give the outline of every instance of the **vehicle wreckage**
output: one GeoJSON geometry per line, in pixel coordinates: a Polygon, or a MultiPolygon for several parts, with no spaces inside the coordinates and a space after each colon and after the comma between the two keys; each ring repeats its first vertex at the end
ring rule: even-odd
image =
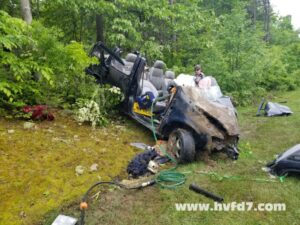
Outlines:
{"type": "MultiPolygon", "coordinates": [[[[161,138],[168,141],[168,149],[179,163],[190,162],[195,160],[196,154],[205,151],[211,152],[225,150],[231,158],[238,159],[238,153],[237,146],[239,138],[239,132],[236,112],[229,97],[223,96],[217,83],[213,77],[206,77],[209,81],[210,87],[201,90],[195,86],[182,84],[179,79],[184,76],[179,76],[176,80],[173,71],[163,71],[164,63],[159,60],[154,63],[153,67],[147,70],[146,61],[139,53],[129,53],[124,60],[120,56],[120,49],[116,47],[112,51],[101,42],[97,42],[92,48],[90,55],[99,58],[99,64],[94,64],[86,68],[86,73],[94,76],[99,84],[103,84],[107,83],[120,88],[125,97],[121,105],[122,111],[144,126],[152,130],[161,138]]],[[[190,80],[193,76],[188,76],[190,80]]]]}

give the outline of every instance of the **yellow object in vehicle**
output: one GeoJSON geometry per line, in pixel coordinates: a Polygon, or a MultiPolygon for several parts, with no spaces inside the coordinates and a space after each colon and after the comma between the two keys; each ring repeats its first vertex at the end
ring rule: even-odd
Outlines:
{"type": "Polygon", "coordinates": [[[138,114],[144,115],[149,117],[153,116],[152,115],[150,110],[140,109],[138,103],[136,102],[134,102],[133,107],[133,111],[138,114]]]}

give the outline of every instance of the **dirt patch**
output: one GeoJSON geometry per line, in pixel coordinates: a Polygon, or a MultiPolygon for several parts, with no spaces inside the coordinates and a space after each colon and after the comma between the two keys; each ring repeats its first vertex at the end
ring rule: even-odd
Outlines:
{"type": "MultiPolygon", "coordinates": [[[[143,189],[137,190],[132,190],[118,189],[114,191],[108,191],[110,187],[101,187],[100,190],[106,190],[99,197],[99,199],[90,199],[89,209],[86,212],[85,223],[90,225],[111,224],[136,224],[135,221],[136,217],[141,217],[141,215],[145,215],[144,219],[146,224],[149,220],[149,216],[153,218],[156,215],[160,215],[161,211],[161,203],[163,200],[160,195],[160,190],[155,186],[143,189]]],[[[80,214],[78,203],[72,205],[67,208],[63,209],[61,213],[79,218],[80,214]]]]}

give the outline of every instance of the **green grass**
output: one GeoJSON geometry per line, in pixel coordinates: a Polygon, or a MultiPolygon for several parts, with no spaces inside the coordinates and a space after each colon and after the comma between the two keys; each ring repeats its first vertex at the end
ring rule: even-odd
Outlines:
{"type": "MultiPolygon", "coordinates": [[[[213,156],[215,163],[209,166],[202,162],[198,162],[180,167],[178,171],[191,171],[187,176],[187,182],[174,190],[161,189],[157,186],[137,191],[120,190],[103,194],[100,200],[93,202],[92,206],[87,213],[87,224],[170,224],[174,225],[179,224],[260,224],[299,224],[300,216],[300,200],[299,177],[288,176],[283,183],[276,179],[272,180],[267,173],[262,170],[265,164],[273,159],[278,154],[300,142],[300,134],[299,130],[300,124],[300,90],[283,94],[281,98],[274,98],[274,102],[285,100],[294,113],[292,116],[271,118],[263,117],[255,117],[257,107],[238,108],[241,133],[240,146],[241,154],[239,160],[234,162],[218,155],[213,156]],[[243,212],[179,212],[175,210],[175,203],[213,203],[213,201],[203,196],[190,191],[188,187],[190,183],[195,183],[206,189],[224,197],[225,203],[232,202],[254,202],[254,205],[260,203],[286,203],[286,212],[259,212],[255,211],[243,212]],[[222,175],[240,176],[241,180],[227,179],[218,179],[196,172],[212,172],[222,175]],[[275,181],[276,182],[263,182],[255,181],[256,178],[275,181]]],[[[79,210],[72,208],[64,211],[64,213],[79,216],[79,210]]]]}
{"type": "Polygon", "coordinates": [[[36,128],[27,130],[23,128],[24,121],[0,119],[0,191],[1,195],[0,202],[0,225],[26,224],[30,225],[38,223],[46,213],[59,211],[62,206],[78,200],[90,185],[99,180],[108,180],[113,177],[126,175],[125,165],[136,153],[141,152],[128,144],[137,141],[151,143],[150,131],[144,130],[134,132],[140,127],[132,121],[117,121],[107,127],[94,129],[90,126],[84,125],[80,126],[71,118],[60,111],[54,112],[56,117],[54,121],[36,122],[36,128]],[[85,170],[83,175],[77,176],[74,169],[79,165],[84,166],[85,170]],[[89,167],[95,163],[99,165],[98,171],[89,173],[89,167]],[[15,130],[10,135],[7,130],[15,130]]]}
{"type": "MultiPolygon", "coordinates": [[[[254,179],[270,179],[269,175],[262,171],[262,167],[276,155],[300,142],[300,90],[286,93],[280,98],[271,100],[277,102],[285,100],[294,112],[293,116],[268,118],[255,116],[257,106],[242,108],[238,108],[241,133],[240,144],[241,154],[239,160],[233,162],[219,154],[212,155],[214,163],[207,165],[203,161],[181,166],[178,170],[182,172],[189,172],[185,184],[173,190],[160,189],[157,185],[140,190],[130,190],[105,188],[99,199],[92,202],[87,212],[87,225],[106,224],[150,225],[161,224],[268,224],[299,224],[300,216],[300,200],[299,177],[289,177],[283,182],[259,182],[254,179]],[[285,203],[287,208],[286,212],[199,212],[178,212],[175,208],[175,203],[213,203],[213,201],[188,189],[189,183],[195,183],[208,190],[224,197],[226,203],[235,201],[240,202],[245,201],[257,203],[285,203]],[[198,172],[213,172],[220,175],[239,176],[243,180],[223,179],[218,179],[198,172]]],[[[131,122],[113,124],[106,128],[93,130],[87,126],[79,126],[61,113],[57,113],[57,117],[54,123],[48,122],[38,123],[37,128],[29,131],[22,128],[23,122],[0,119],[0,192],[2,196],[0,200],[0,224],[37,224],[50,225],[59,213],[79,217],[78,206],[82,195],[90,185],[99,180],[100,175],[104,181],[121,174],[124,178],[127,162],[138,152],[135,148],[128,146],[130,142],[144,142],[149,144],[153,143],[151,132],[135,123],[131,122]],[[86,173],[81,176],[76,176],[74,170],[77,165],[82,165],[88,168],[93,163],[98,163],[100,168],[96,173],[86,173]],[[7,134],[7,129],[15,129],[15,134],[7,134]]]]}

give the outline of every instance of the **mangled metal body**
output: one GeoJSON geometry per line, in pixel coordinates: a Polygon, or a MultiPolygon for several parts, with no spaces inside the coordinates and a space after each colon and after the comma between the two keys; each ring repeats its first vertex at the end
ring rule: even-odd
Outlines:
{"type": "Polygon", "coordinates": [[[199,94],[195,87],[182,87],[177,87],[177,91],[174,97],[171,101],[168,108],[163,116],[159,129],[161,134],[168,135],[173,128],[178,125],[187,126],[194,131],[192,132],[197,135],[195,139],[198,147],[209,151],[216,150],[221,150],[225,149],[230,151],[231,150],[233,154],[237,154],[237,145],[239,133],[238,124],[234,108],[231,108],[216,101],[215,102],[207,100],[207,99],[199,94]]]}
{"type": "MultiPolygon", "coordinates": [[[[237,159],[238,154],[237,147],[239,133],[235,110],[229,98],[221,95],[215,95],[213,100],[202,94],[194,87],[185,86],[174,83],[174,88],[158,90],[158,86],[154,87],[154,85],[160,84],[164,79],[156,75],[162,73],[161,60],[157,63],[157,68],[150,68],[150,76],[145,69],[146,60],[138,54],[130,54],[124,59],[120,58],[118,47],[113,51],[106,48],[103,43],[99,42],[92,49],[91,55],[97,56],[100,60],[99,65],[91,65],[86,71],[97,79],[99,83],[109,83],[120,88],[125,96],[122,106],[122,110],[132,118],[146,127],[152,130],[163,139],[168,140],[168,145],[175,151],[174,156],[177,157],[179,162],[189,162],[194,160],[197,151],[227,150],[233,159],[237,159]],[[141,107],[149,104],[140,105],[139,100],[148,98],[149,93],[157,99],[153,103],[153,111],[141,107]],[[103,51],[108,53],[109,57],[105,59],[103,51]],[[157,80],[151,81],[151,76],[157,80]]],[[[213,88],[219,88],[217,85],[213,88]]],[[[213,78],[211,81],[216,82],[213,78]]]]}
{"type": "Polygon", "coordinates": [[[269,163],[268,163],[267,167],[269,168],[269,172],[272,174],[279,176],[284,176],[291,172],[300,173],[300,144],[298,144],[281,154],[273,161],[269,163]]]}

